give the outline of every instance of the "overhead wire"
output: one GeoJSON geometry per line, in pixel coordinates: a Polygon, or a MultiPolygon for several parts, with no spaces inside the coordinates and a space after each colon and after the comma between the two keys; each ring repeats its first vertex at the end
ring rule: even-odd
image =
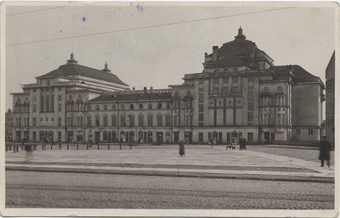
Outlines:
{"type": "Polygon", "coordinates": [[[262,13],[290,9],[294,7],[284,7],[286,8],[282,8],[258,11],[243,13],[214,17],[197,19],[185,21],[174,22],[170,23],[153,25],[147,26],[137,27],[124,29],[116,30],[101,32],[93,33],[89,34],[79,35],[49,39],[32,41],[19,43],[7,44],[7,46],[23,45],[43,42],[47,42],[61,40],[71,39],[76,38],[80,38],[92,36],[109,34],[121,32],[125,32],[130,31],[147,29],[175,25],[184,24],[196,22],[200,22],[210,20],[226,18],[239,16],[246,15],[262,13]]]}

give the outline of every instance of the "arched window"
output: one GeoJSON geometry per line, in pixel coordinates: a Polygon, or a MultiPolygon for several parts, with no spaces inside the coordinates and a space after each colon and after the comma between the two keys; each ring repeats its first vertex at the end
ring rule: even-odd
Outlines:
{"type": "Polygon", "coordinates": [[[116,110],[116,105],[114,103],[112,106],[112,110],[116,111],[114,110],[116,110]]]}
{"type": "Polygon", "coordinates": [[[238,72],[238,69],[236,68],[233,69],[234,72],[238,72]]]}
{"type": "Polygon", "coordinates": [[[187,96],[191,96],[191,91],[189,90],[187,90],[187,96]]]}
{"type": "Polygon", "coordinates": [[[134,105],[132,104],[130,104],[129,108],[131,109],[129,110],[134,110],[134,105]]]}
{"type": "Polygon", "coordinates": [[[226,68],[225,70],[224,68],[224,72],[228,72],[230,71],[226,68]]]}
{"type": "Polygon", "coordinates": [[[277,92],[282,93],[283,91],[283,87],[282,86],[278,86],[277,88],[277,92]]]}
{"type": "Polygon", "coordinates": [[[107,105],[104,105],[104,110],[107,110],[108,109],[107,105]]]}
{"type": "Polygon", "coordinates": [[[269,92],[269,88],[268,87],[264,87],[263,92],[269,92]]]}
{"type": "Polygon", "coordinates": [[[121,104],[121,110],[125,110],[125,105],[123,104],[121,104]]]}
{"type": "Polygon", "coordinates": [[[143,110],[143,104],[139,104],[139,109],[142,110],[143,110]]]}
{"type": "Polygon", "coordinates": [[[217,68],[216,70],[215,68],[214,73],[219,73],[220,72],[217,68]]]}
{"type": "Polygon", "coordinates": [[[157,108],[160,109],[162,108],[162,104],[160,103],[158,103],[157,108]]]}
{"type": "Polygon", "coordinates": [[[100,110],[100,106],[98,105],[96,105],[96,110],[100,110]]]}
{"type": "Polygon", "coordinates": [[[150,109],[152,109],[152,104],[150,102],[148,105],[148,109],[152,110],[150,109]]]}

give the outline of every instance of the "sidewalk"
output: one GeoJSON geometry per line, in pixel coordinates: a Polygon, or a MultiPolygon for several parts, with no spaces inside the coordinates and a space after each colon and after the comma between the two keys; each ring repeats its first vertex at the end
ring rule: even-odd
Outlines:
{"type": "MultiPolygon", "coordinates": [[[[334,182],[334,167],[328,168],[321,168],[318,162],[307,161],[295,158],[264,153],[257,151],[249,150],[226,150],[225,146],[191,145],[186,147],[186,155],[181,158],[178,154],[178,145],[148,146],[135,146],[130,150],[130,146],[122,146],[122,150],[119,149],[119,145],[111,145],[109,150],[108,146],[101,146],[99,151],[97,146],[86,149],[86,145],[80,146],[78,151],[74,145],[67,150],[64,144],[61,151],[56,144],[51,151],[48,145],[46,151],[39,146],[32,152],[27,152],[19,147],[19,152],[15,153],[12,151],[6,151],[6,170],[26,170],[56,172],[85,173],[114,174],[146,175],[151,176],[178,176],[211,178],[272,180],[285,181],[334,182]]],[[[311,155],[317,155],[318,151],[310,150],[311,155]]],[[[307,152],[305,150],[294,149],[294,152],[307,152]]],[[[272,147],[271,149],[280,149],[272,147]]]]}

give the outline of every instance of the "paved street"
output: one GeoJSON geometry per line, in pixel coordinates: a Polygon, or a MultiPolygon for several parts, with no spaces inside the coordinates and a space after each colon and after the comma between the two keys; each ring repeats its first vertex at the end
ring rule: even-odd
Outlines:
{"type": "Polygon", "coordinates": [[[106,145],[90,147],[88,151],[85,146],[79,146],[76,150],[76,145],[72,145],[68,151],[65,144],[60,151],[56,146],[51,150],[49,146],[45,151],[40,145],[35,150],[28,152],[19,148],[17,153],[12,150],[6,152],[6,207],[13,208],[27,207],[32,208],[120,208],[135,209],[139,208],[158,209],[334,209],[334,155],[332,151],[331,167],[321,167],[318,158],[318,152],[316,148],[281,146],[248,146],[246,151],[236,150],[226,150],[225,146],[193,145],[186,145],[186,154],[182,158],[178,154],[178,145],[146,146],[123,147],[119,150],[119,145],[106,145]]]}
{"type": "Polygon", "coordinates": [[[8,171],[6,179],[6,207],[45,208],[102,208],[145,209],[334,209],[334,184],[316,183],[287,182],[240,180],[211,179],[203,178],[159,177],[140,176],[79,174],[8,171]]]}

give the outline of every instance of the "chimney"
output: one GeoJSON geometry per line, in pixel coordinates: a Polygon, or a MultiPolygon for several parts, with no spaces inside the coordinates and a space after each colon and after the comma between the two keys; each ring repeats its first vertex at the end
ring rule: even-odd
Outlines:
{"type": "Polygon", "coordinates": [[[147,89],[148,88],[144,87],[144,93],[146,93],[147,89]]]}
{"type": "Polygon", "coordinates": [[[218,56],[218,46],[213,46],[213,61],[216,61],[218,56]]]}

